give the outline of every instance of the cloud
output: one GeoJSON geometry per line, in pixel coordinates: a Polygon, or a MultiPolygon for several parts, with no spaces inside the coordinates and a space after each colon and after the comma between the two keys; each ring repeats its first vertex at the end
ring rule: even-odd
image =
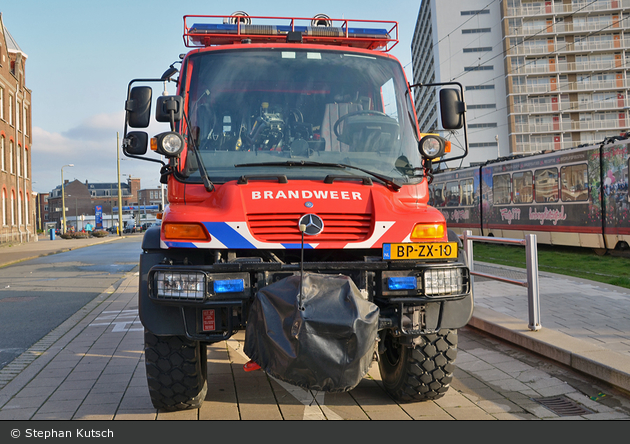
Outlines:
{"type": "MultiPolygon", "coordinates": [[[[61,167],[72,163],[75,167],[63,167],[64,179],[71,181],[75,179],[92,183],[117,182],[118,176],[117,144],[122,142],[124,117],[122,113],[93,115],[75,127],[62,133],[49,132],[39,127],[33,127],[31,154],[33,190],[42,193],[49,192],[61,183],[61,167]]],[[[120,152],[120,166],[121,180],[126,181],[128,176],[141,178],[141,188],[155,188],[159,186],[159,173],[160,165],[157,163],[128,158],[120,152]]]]}
{"type": "Polygon", "coordinates": [[[83,122],[80,125],[62,133],[63,136],[73,140],[92,141],[99,141],[115,135],[117,131],[122,133],[124,128],[124,110],[118,113],[94,115],[83,122]]]}

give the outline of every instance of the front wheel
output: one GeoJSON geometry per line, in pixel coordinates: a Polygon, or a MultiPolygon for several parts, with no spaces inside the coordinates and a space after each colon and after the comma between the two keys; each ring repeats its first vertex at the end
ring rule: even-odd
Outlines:
{"type": "Polygon", "coordinates": [[[157,336],[145,329],[145,360],[147,380],[152,404],[158,409],[169,411],[192,409],[201,407],[207,392],[207,348],[205,344],[190,340],[182,336],[157,336]]]}
{"type": "Polygon", "coordinates": [[[415,347],[400,343],[399,339],[387,333],[385,337],[385,351],[379,355],[379,368],[385,389],[395,400],[404,402],[434,400],[442,397],[448,390],[453,377],[454,366],[457,350],[457,330],[441,330],[437,333],[421,336],[421,343],[415,347]]]}

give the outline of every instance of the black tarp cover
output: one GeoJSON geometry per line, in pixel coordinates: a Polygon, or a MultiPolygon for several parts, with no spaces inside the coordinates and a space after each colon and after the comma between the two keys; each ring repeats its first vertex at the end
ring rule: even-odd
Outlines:
{"type": "Polygon", "coordinates": [[[379,311],[377,306],[363,298],[353,281],[348,276],[304,273],[303,292],[301,299],[303,310],[298,309],[298,298],[300,290],[300,275],[286,277],[258,291],[249,313],[245,339],[244,352],[265,371],[275,378],[306,389],[333,392],[341,392],[353,389],[370,368],[377,338],[379,311]]]}

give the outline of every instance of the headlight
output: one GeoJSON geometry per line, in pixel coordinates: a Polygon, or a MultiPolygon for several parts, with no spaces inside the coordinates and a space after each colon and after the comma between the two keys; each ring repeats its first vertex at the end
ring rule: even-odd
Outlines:
{"type": "Polygon", "coordinates": [[[187,272],[164,272],[160,271],[156,273],[157,297],[161,299],[190,300],[195,300],[200,301],[204,299],[205,295],[205,276],[203,273],[187,272]]]}
{"type": "Polygon", "coordinates": [[[422,156],[429,159],[434,159],[443,156],[445,148],[445,141],[441,137],[433,135],[426,135],[420,140],[419,145],[419,149],[422,156]]]}
{"type": "Polygon", "coordinates": [[[178,157],[184,147],[184,139],[179,133],[173,132],[165,132],[167,133],[162,133],[151,139],[151,149],[167,157],[178,157]]]}
{"type": "Polygon", "coordinates": [[[424,292],[426,296],[439,296],[456,295],[466,293],[468,289],[468,284],[469,280],[467,276],[467,268],[436,268],[434,269],[429,269],[424,272],[424,292]]]}

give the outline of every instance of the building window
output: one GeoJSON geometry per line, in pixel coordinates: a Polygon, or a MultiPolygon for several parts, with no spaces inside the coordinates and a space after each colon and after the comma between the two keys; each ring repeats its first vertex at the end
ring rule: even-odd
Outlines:
{"type": "Polygon", "coordinates": [[[13,125],[13,96],[11,95],[9,95],[8,111],[9,113],[9,124],[12,125],[13,125]]]}
{"type": "Polygon", "coordinates": [[[481,123],[477,124],[469,124],[468,127],[469,129],[480,128],[495,128],[497,127],[497,123],[481,123]]]}
{"type": "Polygon", "coordinates": [[[21,130],[21,111],[20,113],[21,108],[21,104],[22,103],[18,102],[16,104],[16,128],[19,133],[21,130]]]}
{"type": "Polygon", "coordinates": [[[471,109],[492,109],[496,108],[496,104],[479,104],[475,105],[469,105],[466,107],[470,110],[471,109]]]}
{"type": "Polygon", "coordinates": [[[28,128],[29,128],[28,115],[28,107],[26,106],[24,106],[23,111],[23,133],[27,136],[29,135],[28,128]]]}
{"type": "Polygon", "coordinates": [[[1,160],[0,158],[1,169],[2,171],[6,171],[5,158],[5,137],[3,136],[1,137],[0,138],[0,152],[1,160]]]}
{"type": "Polygon", "coordinates": [[[484,52],[487,52],[492,51],[492,47],[475,47],[471,48],[464,48],[463,51],[465,53],[484,52]]]}
{"type": "Polygon", "coordinates": [[[491,28],[474,28],[472,29],[462,29],[462,34],[485,33],[487,33],[491,32],[491,28]]]}
{"type": "Polygon", "coordinates": [[[15,191],[12,190],[11,197],[11,203],[10,201],[11,207],[11,225],[14,226],[15,226],[15,191]]]}
{"type": "Polygon", "coordinates": [[[3,225],[6,226],[7,224],[7,216],[8,212],[7,209],[7,196],[6,189],[2,189],[2,201],[3,221],[3,225]]]}
{"type": "Polygon", "coordinates": [[[495,89],[495,85],[493,84],[490,84],[486,85],[475,85],[465,86],[466,90],[491,90],[495,89]]]}
{"type": "Polygon", "coordinates": [[[464,67],[464,71],[487,71],[492,70],[494,69],[493,65],[477,65],[479,66],[474,66],[464,67]]]}
{"type": "Polygon", "coordinates": [[[12,175],[14,172],[13,158],[14,156],[14,145],[13,141],[10,141],[9,146],[9,171],[12,175]]]}
{"type": "Polygon", "coordinates": [[[469,147],[472,148],[492,147],[497,147],[498,145],[496,141],[494,142],[485,142],[473,143],[469,143],[469,147]]]}
{"type": "Polygon", "coordinates": [[[465,16],[470,15],[474,15],[489,14],[491,10],[485,9],[482,10],[476,10],[460,11],[460,15],[465,16]]]}
{"type": "Polygon", "coordinates": [[[16,168],[18,178],[20,176],[21,176],[21,154],[22,149],[20,145],[19,144],[16,153],[16,168]]]}
{"type": "Polygon", "coordinates": [[[2,88],[0,88],[0,119],[4,120],[4,89],[2,88]]]}

